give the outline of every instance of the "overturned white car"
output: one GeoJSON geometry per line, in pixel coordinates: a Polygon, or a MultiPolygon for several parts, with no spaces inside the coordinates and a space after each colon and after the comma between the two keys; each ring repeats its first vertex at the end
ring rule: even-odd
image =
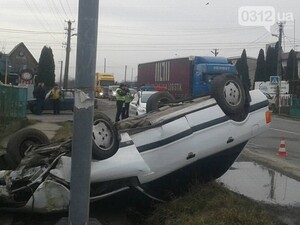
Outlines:
{"type": "MultiPolygon", "coordinates": [[[[135,188],[150,197],[159,198],[155,193],[160,193],[171,186],[176,187],[182,182],[186,182],[192,178],[207,181],[218,178],[226,172],[244,148],[248,140],[260,134],[268,129],[270,122],[267,99],[261,91],[255,90],[245,93],[244,89],[237,77],[230,75],[221,75],[212,82],[212,97],[208,96],[191,100],[187,102],[173,103],[138,117],[131,118],[115,123],[102,113],[96,114],[93,129],[93,158],[91,162],[91,191],[90,200],[95,201],[131,188],[135,188]]],[[[48,142],[41,133],[32,130],[28,132],[20,131],[22,135],[16,134],[14,143],[7,147],[8,158],[16,164],[15,170],[4,170],[0,172],[0,208],[18,211],[50,212],[59,211],[68,209],[70,191],[71,140],[56,144],[37,146],[33,143],[43,144],[48,142]]],[[[154,110],[159,103],[160,91],[148,98],[154,110]]]]}

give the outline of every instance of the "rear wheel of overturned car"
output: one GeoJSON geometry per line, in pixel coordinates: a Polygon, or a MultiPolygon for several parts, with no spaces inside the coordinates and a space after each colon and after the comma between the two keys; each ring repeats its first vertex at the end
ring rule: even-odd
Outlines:
{"type": "Polygon", "coordinates": [[[7,145],[7,152],[8,158],[11,160],[7,160],[7,164],[8,163],[10,167],[15,167],[11,169],[13,169],[17,166],[25,155],[26,150],[31,146],[36,146],[40,145],[49,144],[50,142],[47,136],[41,131],[34,128],[25,128],[18,131],[9,138],[7,145]]]}
{"type": "Polygon", "coordinates": [[[152,94],[147,101],[146,107],[146,111],[148,114],[148,112],[156,110],[163,106],[173,102],[175,101],[175,98],[168,92],[158,92],[153,94],[152,94]]]}
{"type": "Polygon", "coordinates": [[[225,114],[230,115],[238,114],[244,111],[245,108],[246,96],[245,90],[241,82],[237,76],[230,74],[223,74],[219,76],[216,76],[212,82],[211,96],[216,100],[218,104],[224,112],[225,114]]]}
{"type": "Polygon", "coordinates": [[[106,115],[100,112],[99,112],[94,115],[93,134],[92,138],[93,138],[92,152],[95,159],[101,160],[109,158],[113,156],[117,151],[119,147],[119,142],[120,140],[119,135],[116,128],[110,118],[106,115]]]}

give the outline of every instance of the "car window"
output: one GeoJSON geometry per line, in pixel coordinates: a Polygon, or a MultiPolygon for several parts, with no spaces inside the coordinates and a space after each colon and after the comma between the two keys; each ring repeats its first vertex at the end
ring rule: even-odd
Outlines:
{"type": "Polygon", "coordinates": [[[141,101],[142,103],[146,103],[151,95],[155,93],[156,92],[149,92],[145,91],[147,92],[142,92],[141,97],[141,101]]]}

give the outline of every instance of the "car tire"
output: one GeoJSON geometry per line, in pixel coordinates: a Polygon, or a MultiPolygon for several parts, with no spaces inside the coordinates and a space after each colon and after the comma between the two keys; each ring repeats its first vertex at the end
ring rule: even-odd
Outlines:
{"type": "Polygon", "coordinates": [[[158,92],[153,94],[152,94],[147,101],[146,108],[146,113],[156,110],[163,106],[173,102],[175,101],[175,98],[168,92],[158,92]]]}
{"type": "Polygon", "coordinates": [[[118,132],[116,128],[110,118],[106,115],[100,112],[98,112],[94,115],[93,134],[92,136],[93,140],[92,149],[93,157],[98,160],[101,160],[106,159],[111,157],[116,153],[119,148],[119,144],[120,140],[118,132]]]}
{"type": "Polygon", "coordinates": [[[243,85],[237,76],[230,74],[223,74],[215,77],[212,82],[211,95],[216,101],[220,107],[226,115],[237,114],[241,113],[244,109],[246,101],[246,94],[243,85]]]}
{"type": "Polygon", "coordinates": [[[36,146],[40,145],[49,144],[50,142],[48,138],[42,131],[32,128],[25,128],[18,131],[9,138],[7,145],[7,151],[8,157],[13,163],[9,163],[12,167],[14,162],[15,167],[19,164],[22,159],[25,155],[25,151],[32,145],[36,145],[36,146]]]}

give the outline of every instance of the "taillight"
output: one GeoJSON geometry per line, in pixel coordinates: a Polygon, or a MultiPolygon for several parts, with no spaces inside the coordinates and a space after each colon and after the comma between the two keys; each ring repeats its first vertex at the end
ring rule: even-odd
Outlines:
{"type": "Polygon", "coordinates": [[[265,114],[266,123],[268,124],[271,123],[271,112],[269,111],[268,110],[265,114]]]}

